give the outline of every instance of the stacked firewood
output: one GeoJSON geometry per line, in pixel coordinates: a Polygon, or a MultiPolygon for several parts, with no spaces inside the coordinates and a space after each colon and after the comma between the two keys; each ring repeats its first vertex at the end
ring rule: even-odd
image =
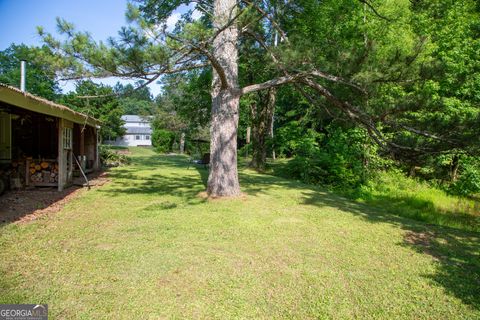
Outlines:
{"type": "Polygon", "coordinates": [[[44,161],[40,161],[36,162],[31,162],[29,167],[30,177],[30,181],[34,183],[58,183],[58,164],[56,163],[44,161]]]}

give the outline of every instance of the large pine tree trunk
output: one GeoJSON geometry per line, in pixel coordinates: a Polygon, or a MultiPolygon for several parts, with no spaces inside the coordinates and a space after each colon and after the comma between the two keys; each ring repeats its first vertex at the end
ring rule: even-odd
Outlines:
{"type": "MultiPolygon", "coordinates": [[[[223,85],[219,74],[215,67],[213,74],[211,119],[210,170],[207,188],[207,193],[212,197],[231,196],[236,196],[240,194],[237,167],[237,134],[239,114],[239,107],[238,68],[237,62],[238,52],[237,46],[238,32],[235,22],[228,26],[215,39],[213,45],[213,54],[219,63],[225,75],[226,81],[223,85]]],[[[236,0],[215,0],[214,5],[214,29],[218,30],[227,24],[230,19],[234,17],[236,0]]]]}

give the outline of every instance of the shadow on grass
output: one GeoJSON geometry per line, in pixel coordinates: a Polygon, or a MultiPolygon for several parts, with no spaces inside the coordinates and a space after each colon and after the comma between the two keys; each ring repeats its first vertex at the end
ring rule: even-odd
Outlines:
{"type": "MultiPolygon", "coordinates": [[[[436,273],[424,275],[433,282],[443,287],[447,292],[480,311],[480,233],[433,225],[392,214],[385,208],[380,208],[355,202],[321,189],[298,182],[269,175],[262,175],[240,169],[240,178],[243,192],[251,196],[266,194],[272,196],[270,201],[274,201],[275,189],[294,189],[299,191],[301,195],[298,203],[320,208],[332,207],[360,217],[372,223],[386,223],[398,226],[406,231],[403,241],[398,245],[408,247],[420,253],[431,256],[437,263],[436,273]]],[[[98,189],[112,197],[126,194],[163,195],[179,196],[186,205],[197,205],[207,201],[198,197],[198,193],[204,191],[209,171],[202,166],[189,166],[188,158],[180,156],[133,156],[131,166],[115,169],[110,172],[111,182],[107,188],[98,189]],[[166,167],[163,174],[153,170],[160,166],[166,167]]],[[[158,210],[169,210],[177,208],[177,203],[165,201],[151,204],[143,210],[142,215],[151,216],[158,210]]],[[[382,199],[386,204],[390,199],[382,199]]]]}
{"type": "MultiPolygon", "coordinates": [[[[205,190],[208,176],[208,169],[201,167],[191,165],[185,156],[177,156],[155,155],[153,156],[138,156],[132,158],[131,163],[128,167],[118,168],[110,172],[110,176],[113,180],[109,187],[98,191],[109,194],[109,196],[116,197],[126,194],[161,195],[168,195],[182,198],[185,204],[191,205],[205,203],[205,199],[198,197],[199,193],[205,190]],[[148,177],[142,176],[137,172],[142,171],[147,171],[159,167],[178,168],[187,170],[185,175],[180,174],[176,175],[170,175],[155,173],[148,174],[148,177]]],[[[163,209],[163,210],[175,208],[172,203],[164,203],[162,204],[154,204],[154,208],[145,208],[148,210],[163,209]]]]}
{"type": "MultiPolygon", "coordinates": [[[[302,183],[269,175],[262,175],[240,169],[239,173],[243,192],[251,196],[262,194],[275,195],[275,188],[295,189],[301,192],[300,204],[309,205],[317,207],[333,207],[358,216],[372,223],[386,223],[398,226],[406,231],[403,242],[398,245],[409,247],[420,253],[431,256],[437,263],[438,267],[436,272],[425,276],[438,285],[442,286],[449,293],[475,308],[480,310],[480,283],[480,233],[430,224],[420,221],[426,219],[429,212],[422,212],[434,204],[428,202],[416,203],[411,199],[404,199],[384,197],[377,200],[376,206],[359,203],[313,186],[306,185],[302,183]],[[403,201],[415,206],[413,212],[402,212],[398,216],[403,201]]],[[[188,161],[185,157],[173,156],[155,156],[151,157],[136,157],[130,169],[117,170],[112,176],[122,181],[119,187],[108,191],[114,196],[121,193],[163,194],[176,195],[185,198],[187,204],[198,204],[205,201],[198,198],[198,193],[205,190],[208,176],[208,170],[202,166],[189,165],[188,161]],[[144,170],[157,166],[162,166],[185,169],[185,175],[168,176],[154,173],[147,178],[138,177],[135,173],[138,168],[144,170]],[[198,175],[192,175],[186,172],[197,170],[198,175]]],[[[453,214],[445,219],[467,219],[458,223],[460,228],[469,222],[476,222],[470,217],[457,216],[453,214]]],[[[158,209],[167,210],[175,207],[175,204],[162,203],[153,205],[152,210],[158,209]]]]}
{"type": "MultiPolygon", "coordinates": [[[[272,176],[256,174],[252,175],[241,173],[244,190],[247,194],[254,195],[265,192],[273,186],[298,189],[302,191],[301,204],[310,205],[318,207],[332,207],[359,216],[372,223],[386,223],[398,226],[406,231],[403,242],[399,245],[410,247],[416,251],[433,257],[438,264],[437,272],[433,275],[424,275],[429,279],[445,288],[449,293],[480,311],[480,233],[473,231],[468,231],[442,226],[429,224],[389,213],[389,207],[382,208],[355,202],[327,191],[298,182],[272,176]]],[[[411,217],[417,217],[418,213],[414,213],[411,217]]],[[[382,199],[387,204],[389,199],[382,199]]],[[[390,199],[391,202],[399,199],[390,199]]]]}

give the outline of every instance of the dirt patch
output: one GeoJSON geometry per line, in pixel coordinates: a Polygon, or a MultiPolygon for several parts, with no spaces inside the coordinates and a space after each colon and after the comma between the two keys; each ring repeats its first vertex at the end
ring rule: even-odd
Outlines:
{"type": "Polygon", "coordinates": [[[427,254],[437,261],[441,260],[443,257],[436,253],[434,249],[434,244],[436,240],[436,236],[433,232],[429,231],[425,232],[420,232],[410,231],[405,234],[404,238],[404,242],[409,245],[413,246],[419,251],[427,254]]]}
{"type": "MultiPolygon", "coordinates": [[[[0,224],[13,222],[20,223],[35,220],[42,216],[60,211],[68,202],[80,195],[82,191],[87,189],[82,187],[84,181],[76,178],[74,185],[59,193],[56,188],[31,188],[26,190],[12,191],[8,192],[0,197],[0,224]]],[[[95,188],[103,185],[109,181],[106,172],[89,176],[90,186],[95,188]]]]}
{"type": "Polygon", "coordinates": [[[207,192],[205,191],[204,191],[197,194],[197,197],[204,200],[214,201],[233,200],[241,200],[246,201],[247,199],[247,194],[243,193],[242,193],[238,196],[231,196],[217,197],[209,196],[207,192]]]}
{"type": "Polygon", "coordinates": [[[431,232],[416,232],[410,231],[405,234],[404,241],[408,244],[413,245],[417,245],[425,247],[430,247],[431,245],[432,239],[433,239],[435,235],[431,232]]]}

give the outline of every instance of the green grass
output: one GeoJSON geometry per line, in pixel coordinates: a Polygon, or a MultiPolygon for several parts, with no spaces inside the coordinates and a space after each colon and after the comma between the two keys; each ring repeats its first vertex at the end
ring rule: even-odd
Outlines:
{"type": "Polygon", "coordinates": [[[369,185],[361,188],[358,192],[351,194],[352,197],[359,201],[372,205],[383,207],[396,214],[433,224],[452,227],[469,231],[480,231],[480,203],[478,200],[470,199],[449,195],[444,191],[431,186],[427,183],[404,176],[402,173],[388,172],[378,172],[369,185]]]}
{"type": "Polygon", "coordinates": [[[130,149],[126,146],[117,146],[104,144],[100,146],[103,147],[101,148],[116,150],[126,150],[130,149]]]}
{"type": "MultiPolygon", "coordinates": [[[[470,231],[480,232],[480,199],[467,198],[450,195],[444,191],[434,187],[423,181],[407,177],[403,173],[392,171],[387,172],[377,171],[367,184],[355,189],[347,189],[333,188],[335,192],[355,201],[388,211],[390,213],[428,223],[470,231]]],[[[277,161],[269,163],[269,174],[286,177],[287,173],[285,169],[288,165],[289,159],[278,159],[277,161]]]]}
{"type": "Polygon", "coordinates": [[[327,191],[273,176],[261,175],[245,169],[240,170],[242,188],[246,196],[240,199],[208,201],[196,195],[205,189],[207,171],[201,167],[187,168],[187,157],[156,155],[151,149],[133,149],[131,165],[112,169],[110,184],[84,192],[59,212],[27,224],[4,224],[0,230],[0,303],[48,303],[51,319],[136,319],[187,318],[217,319],[236,318],[340,319],[351,318],[402,319],[480,319],[480,233],[429,225],[364,204],[350,201],[327,191]]]}

